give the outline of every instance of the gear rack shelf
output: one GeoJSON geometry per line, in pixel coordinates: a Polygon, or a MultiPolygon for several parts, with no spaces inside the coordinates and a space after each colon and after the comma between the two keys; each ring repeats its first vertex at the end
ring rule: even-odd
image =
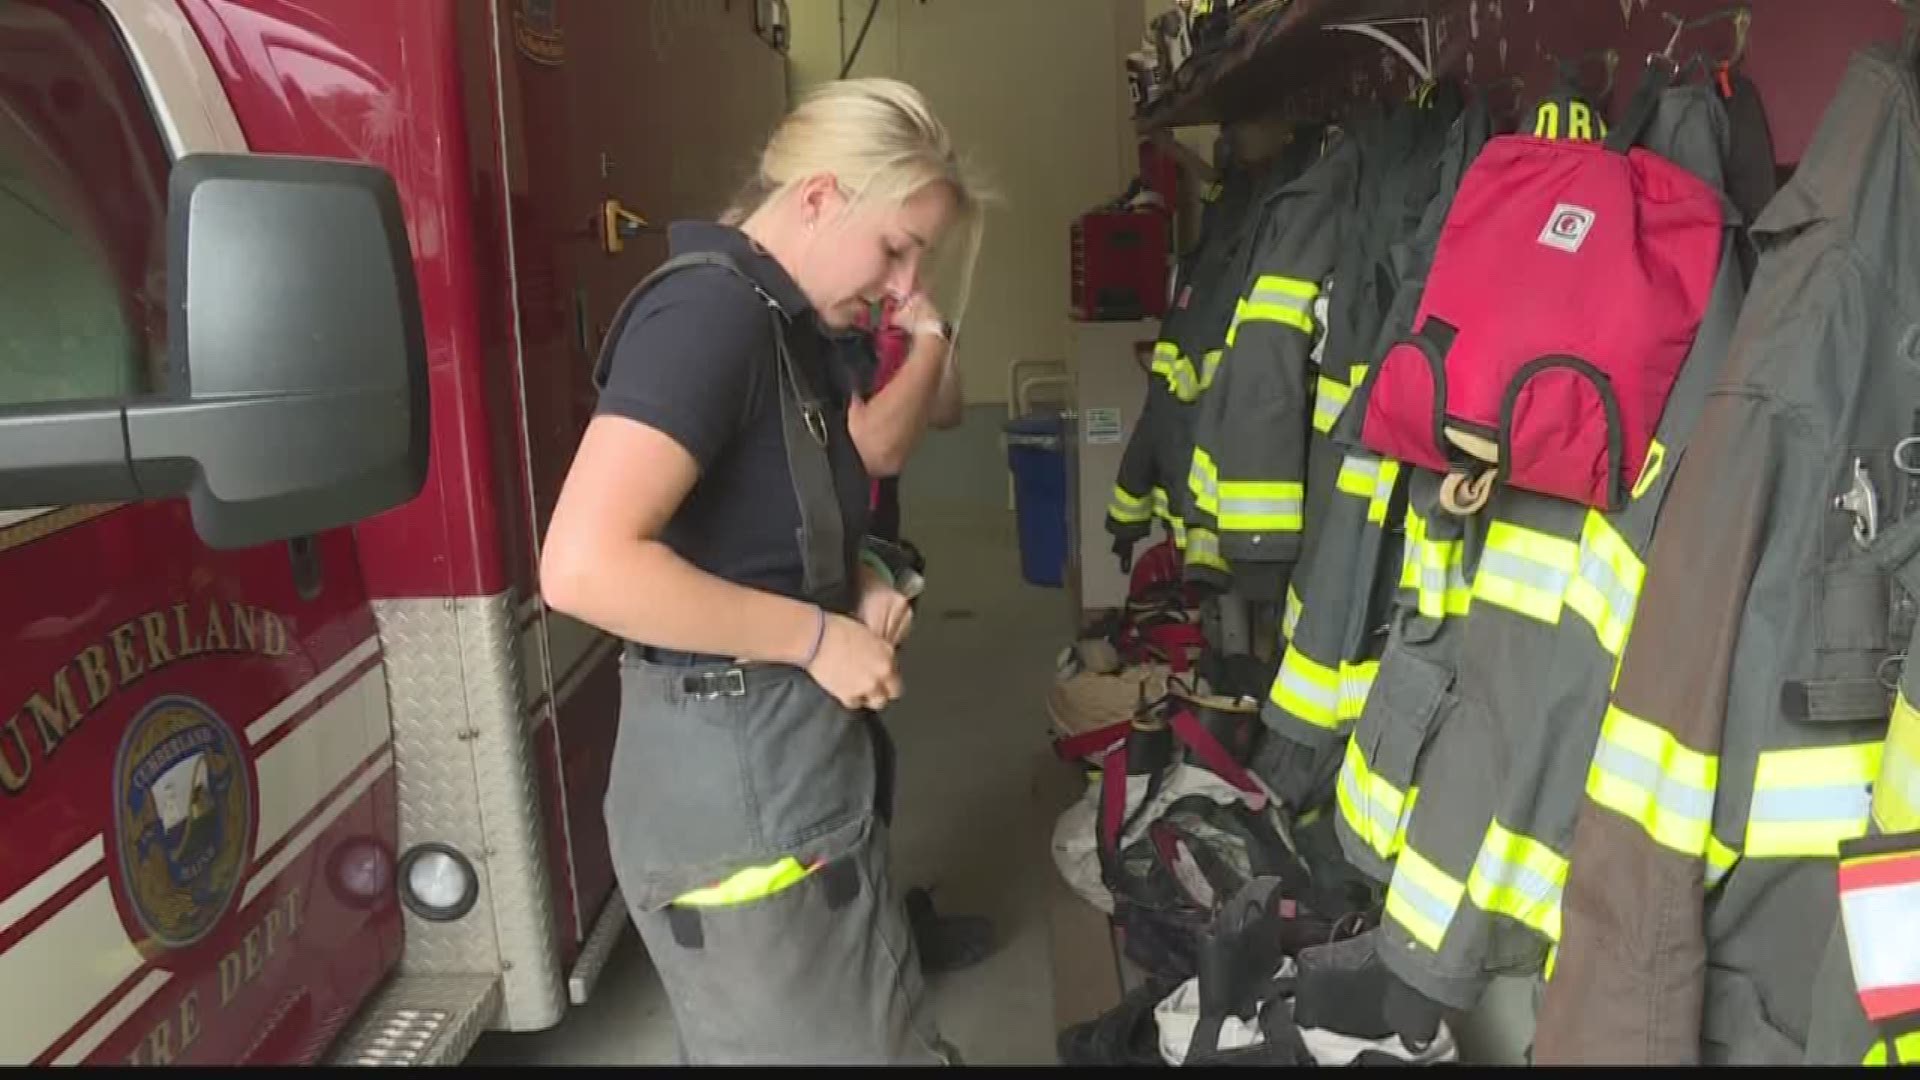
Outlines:
{"type": "Polygon", "coordinates": [[[1206,54],[1198,52],[1174,74],[1170,87],[1135,116],[1136,131],[1141,134],[1194,125],[1229,123],[1274,113],[1284,107],[1290,92],[1327,81],[1358,62],[1378,55],[1383,45],[1358,35],[1322,32],[1336,25],[1428,17],[1426,0],[1262,0],[1237,13],[1226,41],[1206,54]]]}

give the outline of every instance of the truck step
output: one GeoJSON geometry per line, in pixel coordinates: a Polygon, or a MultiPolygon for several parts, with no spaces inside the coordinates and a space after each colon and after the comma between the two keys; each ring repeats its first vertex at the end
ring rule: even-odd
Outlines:
{"type": "Polygon", "coordinates": [[[502,1002],[500,979],[493,975],[419,975],[398,977],[383,988],[346,1029],[330,1053],[327,1064],[353,1066],[433,1066],[460,1063],[499,1012],[502,1002]]]}
{"type": "Polygon", "coordinates": [[[569,998],[574,1007],[586,1004],[615,947],[629,925],[629,914],[620,889],[615,885],[603,907],[569,977],[569,998]]]}

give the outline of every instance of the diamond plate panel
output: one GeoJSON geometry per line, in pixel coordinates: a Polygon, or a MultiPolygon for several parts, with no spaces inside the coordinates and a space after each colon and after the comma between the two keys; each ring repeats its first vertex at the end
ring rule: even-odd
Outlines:
{"type": "Polygon", "coordinates": [[[359,1016],[331,1050],[326,1065],[426,1067],[456,1064],[463,1060],[500,1007],[499,981],[490,975],[459,976],[405,976],[390,982],[359,1016]]]}
{"type": "Polygon", "coordinates": [[[495,1027],[511,1031],[540,1030],[559,1022],[568,998],[557,945],[536,757],[524,700],[518,643],[513,632],[513,593],[490,597],[380,600],[373,603],[385,651],[393,714],[401,850],[428,839],[451,843],[470,858],[480,877],[480,898],[467,917],[440,924],[407,913],[402,971],[409,975],[500,973],[503,1003],[495,1027]]]}

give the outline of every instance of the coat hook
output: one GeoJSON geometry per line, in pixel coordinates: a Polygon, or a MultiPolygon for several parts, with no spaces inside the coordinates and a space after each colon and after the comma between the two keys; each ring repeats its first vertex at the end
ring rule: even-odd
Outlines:
{"type": "Polygon", "coordinates": [[[1661,13],[1663,18],[1674,27],[1674,32],[1663,52],[1658,55],[1670,64],[1674,63],[1673,53],[1684,33],[1730,19],[1734,22],[1735,39],[1733,52],[1727,63],[1735,64],[1743,57],[1746,49],[1752,17],[1751,8],[1743,4],[1730,7],[1689,20],[1666,12],[1661,13]]]}
{"type": "Polygon", "coordinates": [[[1546,53],[1544,57],[1558,69],[1568,81],[1577,84],[1579,71],[1588,61],[1596,59],[1603,61],[1606,72],[1606,81],[1597,96],[1601,98],[1609,97],[1614,87],[1620,57],[1617,49],[1609,48],[1601,50],[1591,50],[1566,61],[1552,53],[1546,53]]]}

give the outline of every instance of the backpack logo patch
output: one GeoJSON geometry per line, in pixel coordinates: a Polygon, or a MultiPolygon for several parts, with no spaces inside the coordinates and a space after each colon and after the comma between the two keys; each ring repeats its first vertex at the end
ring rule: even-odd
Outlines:
{"type": "Polygon", "coordinates": [[[1556,206],[1538,239],[1540,244],[1573,253],[1579,251],[1595,223],[1596,215],[1592,210],[1565,203],[1556,206]]]}

